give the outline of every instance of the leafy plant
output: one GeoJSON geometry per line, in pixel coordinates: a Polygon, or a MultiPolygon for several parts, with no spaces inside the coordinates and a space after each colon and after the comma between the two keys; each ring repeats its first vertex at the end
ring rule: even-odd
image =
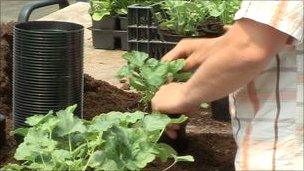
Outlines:
{"type": "Polygon", "coordinates": [[[160,12],[157,16],[160,22],[160,28],[168,30],[176,34],[188,36],[196,36],[199,34],[197,30],[198,27],[201,23],[207,16],[207,11],[203,4],[190,1],[180,0],[167,0],[162,3],[161,8],[165,11],[165,15],[160,15],[160,12]]]}
{"type": "Polygon", "coordinates": [[[224,24],[232,24],[234,15],[239,8],[241,1],[239,0],[194,0],[166,0],[161,4],[161,8],[166,12],[163,13],[158,13],[157,17],[160,23],[160,27],[165,30],[169,30],[171,32],[179,35],[190,36],[198,36],[199,34],[198,30],[201,25],[209,19],[212,18],[218,19],[224,24]]]}
{"type": "Polygon", "coordinates": [[[134,52],[127,53],[122,56],[127,61],[127,65],[122,67],[118,73],[118,78],[127,78],[129,81],[131,87],[141,93],[142,96],[141,101],[143,105],[147,108],[149,107],[152,98],[162,85],[172,82],[182,82],[186,81],[190,78],[191,74],[190,72],[181,72],[182,69],[186,64],[184,59],[179,59],[174,61],[166,62],[160,61],[153,58],[149,58],[148,54],[142,52],[132,51],[134,52]]]}
{"type": "Polygon", "coordinates": [[[107,16],[110,16],[114,14],[114,2],[111,0],[90,0],[90,3],[91,7],[89,11],[90,14],[93,20],[98,21],[102,19],[107,16]]]}
{"type": "Polygon", "coordinates": [[[146,5],[154,3],[161,0],[90,0],[91,7],[89,12],[92,17],[93,20],[98,21],[102,19],[107,16],[122,15],[127,15],[127,8],[129,5],[136,4],[144,4],[146,5]]]}
{"type": "Polygon", "coordinates": [[[139,170],[145,167],[149,163],[153,161],[157,158],[164,162],[169,159],[173,159],[173,164],[179,161],[193,161],[193,156],[178,156],[174,149],[167,145],[162,143],[157,142],[168,124],[177,124],[187,120],[185,116],[176,119],[172,119],[165,115],[157,114],[149,114],[141,112],[128,113],[112,112],[97,116],[90,121],[83,120],[78,118],[73,115],[76,105],[57,112],[56,115],[51,111],[46,115],[38,115],[27,118],[26,123],[31,127],[18,129],[14,132],[25,136],[24,142],[19,145],[14,156],[14,158],[20,162],[20,164],[9,164],[0,170],[92,170],[139,170]]]}
{"type": "Polygon", "coordinates": [[[240,8],[241,2],[240,0],[212,0],[213,1],[209,0],[205,1],[200,1],[207,9],[209,11],[209,15],[212,17],[214,17],[219,18],[222,22],[224,24],[228,24],[228,25],[233,23],[233,19],[235,14],[238,10],[240,8]]]}

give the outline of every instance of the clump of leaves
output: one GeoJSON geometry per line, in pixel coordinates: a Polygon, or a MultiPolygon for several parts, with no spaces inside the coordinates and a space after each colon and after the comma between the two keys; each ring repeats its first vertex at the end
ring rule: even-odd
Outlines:
{"type": "Polygon", "coordinates": [[[157,13],[156,16],[159,21],[161,29],[168,30],[175,34],[187,36],[199,36],[199,30],[201,25],[205,22],[211,18],[215,18],[222,22],[221,26],[222,25],[227,24],[232,24],[234,15],[240,7],[241,0],[198,0],[167,0],[161,3],[161,8],[164,12],[157,13]]]}
{"type": "Polygon", "coordinates": [[[133,51],[123,55],[123,58],[127,61],[127,65],[122,67],[118,73],[118,78],[127,78],[129,81],[131,87],[137,91],[142,94],[141,102],[144,107],[148,108],[150,104],[151,100],[162,85],[172,82],[182,82],[186,81],[190,78],[191,74],[190,72],[183,72],[182,70],[186,63],[184,59],[179,59],[174,61],[166,62],[157,60],[153,58],[149,58],[148,54],[141,52],[133,51]]]}
{"type": "Polygon", "coordinates": [[[148,5],[156,2],[161,0],[90,0],[90,3],[91,7],[89,12],[92,17],[93,20],[98,21],[108,16],[121,15],[127,15],[127,10],[129,5],[136,4],[143,4],[148,5]]]}
{"type": "Polygon", "coordinates": [[[1,170],[76,170],[139,170],[145,167],[149,163],[153,161],[157,158],[164,162],[173,158],[174,164],[179,161],[193,161],[193,156],[178,156],[175,150],[169,146],[158,141],[168,124],[177,124],[183,122],[187,119],[184,115],[176,119],[172,119],[165,115],[157,114],[149,114],[141,112],[128,113],[112,112],[97,116],[90,121],[80,119],[73,115],[76,105],[74,105],[60,111],[55,114],[51,111],[46,115],[38,115],[27,118],[26,123],[31,127],[18,129],[14,132],[25,136],[24,142],[19,145],[14,156],[14,158],[20,162],[20,164],[10,164],[0,169],[1,170]]]}
{"type": "Polygon", "coordinates": [[[208,12],[211,17],[219,18],[222,23],[228,25],[232,24],[235,21],[233,20],[235,13],[239,10],[241,3],[241,1],[239,0],[211,0],[207,0],[205,1],[198,1],[198,2],[203,4],[206,8],[208,12]]]}
{"type": "Polygon", "coordinates": [[[181,0],[166,0],[168,1],[164,1],[161,5],[161,9],[165,11],[165,15],[157,14],[157,17],[160,23],[160,27],[165,30],[168,30],[176,34],[188,36],[195,36],[199,35],[198,31],[197,30],[198,27],[205,18],[207,16],[207,12],[205,7],[200,3],[196,3],[191,1],[181,0]]]}

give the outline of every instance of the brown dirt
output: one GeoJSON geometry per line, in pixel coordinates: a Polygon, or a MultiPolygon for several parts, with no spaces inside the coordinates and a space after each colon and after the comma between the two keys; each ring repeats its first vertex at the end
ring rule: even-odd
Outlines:
{"type": "MultiPolygon", "coordinates": [[[[0,110],[3,114],[7,114],[11,112],[11,107],[10,109],[11,104],[12,88],[12,83],[11,85],[12,79],[11,80],[12,70],[12,43],[13,41],[12,30],[14,23],[9,23],[7,24],[1,24],[0,31],[0,36],[1,40],[0,45],[0,110]]],[[[10,115],[6,116],[9,117],[10,115]]]]}
{"type": "Polygon", "coordinates": [[[6,118],[6,129],[2,132],[5,132],[6,136],[5,135],[6,139],[5,146],[1,148],[0,153],[0,167],[2,162],[9,162],[13,161],[11,157],[9,157],[13,155],[15,147],[15,142],[12,137],[9,136],[9,132],[11,129],[11,124],[12,126],[11,119],[11,112],[12,108],[11,107],[12,85],[12,51],[13,33],[12,35],[14,23],[8,23],[6,24],[1,24],[0,29],[0,113],[4,115],[6,118]]]}
{"type": "Polygon", "coordinates": [[[86,119],[90,119],[95,116],[102,113],[107,113],[111,111],[121,111],[119,112],[129,111],[137,108],[138,106],[138,102],[140,97],[138,94],[134,93],[127,92],[109,84],[109,83],[100,80],[96,80],[88,75],[85,75],[84,96],[84,118],[86,119]]]}
{"type": "MultiPolygon", "coordinates": [[[[205,110],[200,113],[191,117],[187,126],[187,135],[189,139],[189,146],[184,153],[193,155],[196,161],[193,163],[185,163],[177,165],[170,170],[175,171],[184,171],[219,170],[233,170],[233,164],[236,147],[231,132],[230,124],[214,121],[211,117],[209,110],[205,110]]],[[[87,120],[98,114],[113,111],[127,111],[136,109],[138,106],[138,101],[139,97],[137,94],[124,91],[113,86],[106,82],[95,80],[91,77],[85,74],[84,109],[84,116],[87,120]]],[[[0,60],[1,74],[0,81],[1,85],[0,90],[0,112],[4,113],[7,117],[7,134],[11,129],[11,65],[12,53],[11,49],[12,45],[12,41],[6,41],[11,39],[11,26],[1,25],[1,37],[1,53],[0,60]],[[6,38],[2,38],[4,34],[6,38]]],[[[5,164],[9,162],[14,162],[13,156],[16,144],[12,137],[8,135],[7,145],[0,149],[0,168],[5,164]]],[[[146,170],[159,170],[168,166],[170,164],[168,163],[153,162],[146,170]]]]}

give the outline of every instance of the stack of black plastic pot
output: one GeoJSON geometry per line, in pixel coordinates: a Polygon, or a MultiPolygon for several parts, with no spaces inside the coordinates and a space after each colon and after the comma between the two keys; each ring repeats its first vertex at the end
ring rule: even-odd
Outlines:
{"type": "Polygon", "coordinates": [[[113,50],[115,49],[128,50],[127,28],[128,24],[128,18],[125,16],[109,16],[111,17],[106,17],[100,20],[101,21],[96,21],[92,20],[92,29],[91,27],[92,32],[93,44],[94,48],[98,49],[113,50]]]}
{"type": "MultiPolygon", "coordinates": [[[[178,42],[183,36],[177,37],[179,36],[173,37],[167,37],[160,31],[159,24],[156,18],[155,14],[164,12],[161,10],[160,3],[157,3],[152,5],[146,6],[135,4],[128,7],[128,37],[129,51],[136,50],[134,51],[139,51],[147,53],[154,58],[159,59],[172,49],[178,42]]],[[[212,114],[213,118],[219,121],[230,121],[229,102],[228,96],[217,101],[211,102],[211,106],[212,114]]]]}
{"type": "Polygon", "coordinates": [[[74,23],[47,21],[35,21],[31,22],[17,24],[14,29],[13,66],[13,107],[14,125],[16,128],[27,125],[24,122],[26,118],[35,114],[46,114],[51,110],[57,111],[74,104],[79,104],[75,114],[82,117],[83,89],[83,26],[74,23]]]}
{"type": "Polygon", "coordinates": [[[5,143],[6,141],[6,131],[5,126],[6,122],[4,121],[6,121],[4,115],[3,116],[0,112],[0,150],[1,148],[5,143]]]}

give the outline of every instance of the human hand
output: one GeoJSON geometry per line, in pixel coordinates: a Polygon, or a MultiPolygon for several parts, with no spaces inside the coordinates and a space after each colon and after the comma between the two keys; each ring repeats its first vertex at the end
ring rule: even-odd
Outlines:
{"type": "Polygon", "coordinates": [[[153,111],[157,111],[161,113],[168,114],[174,114],[172,115],[183,114],[192,113],[194,108],[191,104],[187,104],[185,100],[187,95],[187,91],[185,85],[185,83],[171,83],[161,87],[158,92],[157,91],[151,102],[152,107],[153,111]]]}
{"type": "Polygon", "coordinates": [[[196,38],[192,39],[184,39],[179,42],[175,47],[162,58],[163,61],[169,61],[178,59],[182,58],[186,59],[186,64],[184,68],[184,70],[191,70],[195,69],[205,60],[207,55],[205,55],[211,47],[219,38],[205,39],[207,38],[196,38]]]}
{"type": "MultiPolygon", "coordinates": [[[[180,99],[183,99],[183,91],[180,89],[183,89],[181,84],[179,83],[172,83],[161,87],[152,100],[152,107],[153,111],[157,111],[168,114],[180,114],[183,112],[178,104],[179,104],[180,99]]],[[[178,135],[177,134],[177,133],[180,128],[180,126],[176,124],[171,124],[166,127],[166,128],[165,132],[168,137],[172,139],[176,139],[178,135]]]]}

